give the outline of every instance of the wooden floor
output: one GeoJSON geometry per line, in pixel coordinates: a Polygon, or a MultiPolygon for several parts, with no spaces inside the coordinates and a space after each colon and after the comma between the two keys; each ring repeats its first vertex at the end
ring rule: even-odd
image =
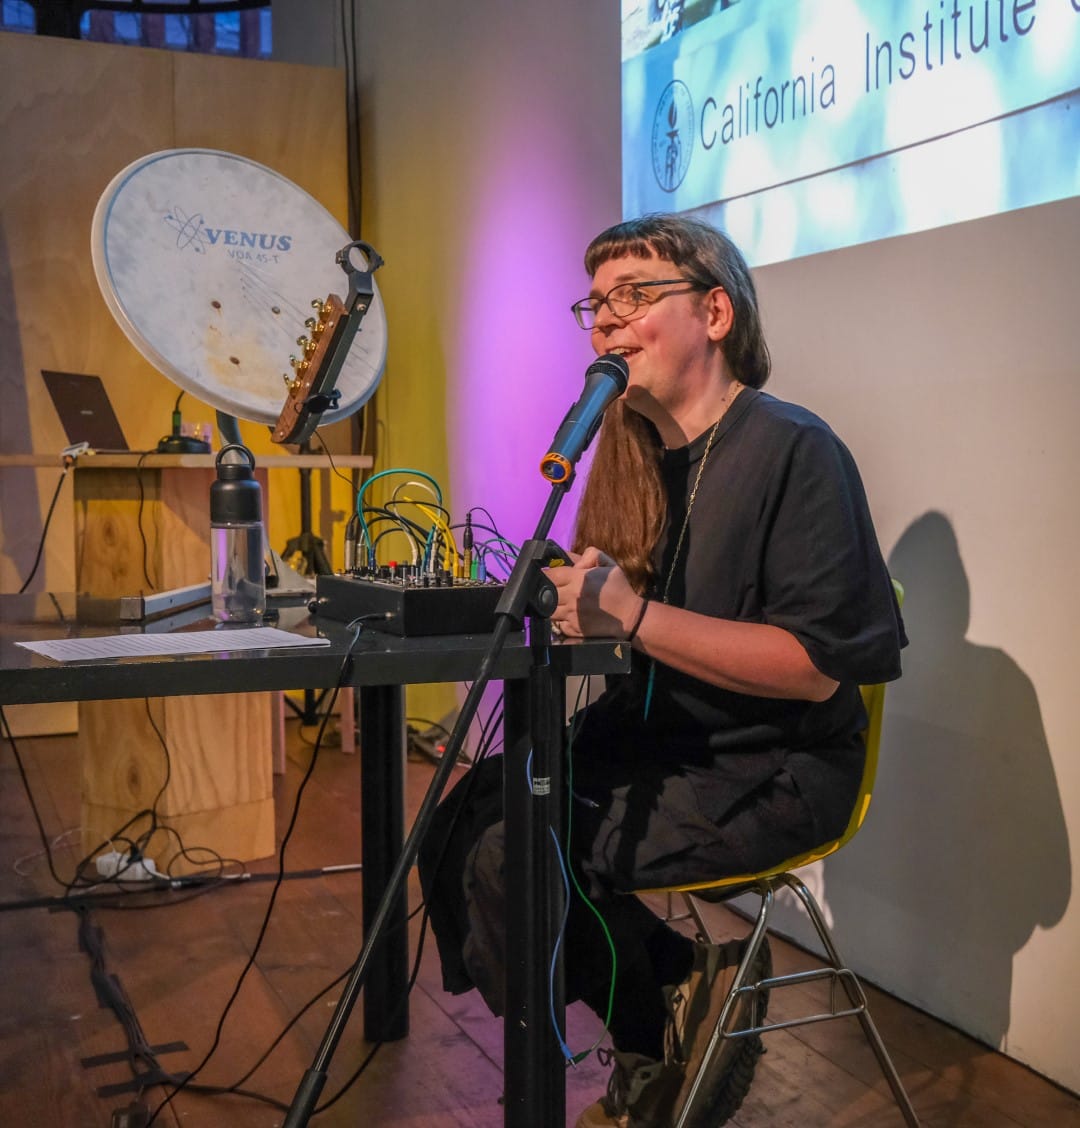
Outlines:
{"type": "MultiPolygon", "coordinates": [[[[104,959],[97,975],[126,994],[145,1044],[187,1046],[159,1054],[161,1069],[190,1071],[217,1045],[197,1080],[209,1085],[246,1088],[279,1105],[235,1095],[206,1095],[185,1090],[153,1120],[156,1125],[241,1128],[281,1125],[300,1078],[313,1061],[339,997],[333,983],[353,963],[361,945],[359,873],[318,873],[283,883],[258,958],[216,1039],[218,1021],[259,934],[273,884],[266,881],[239,882],[153,908],[136,908],[132,898],[82,914],[52,907],[11,907],[56,893],[11,749],[4,745],[0,758],[0,1125],[81,1128],[139,1123],[113,1114],[131,1105],[134,1094],[102,1092],[132,1079],[128,1061],[86,1066],[85,1059],[120,1052],[128,1043],[114,1013],[97,1005],[90,958],[79,947],[79,927],[100,930],[104,959]],[[315,999],[258,1068],[294,1014],[315,999]]],[[[361,1079],[312,1123],[322,1126],[463,1126],[493,1128],[502,1124],[501,1023],[489,1016],[476,996],[444,995],[430,937],[411,999],[411,1033],[407,1039],[382,1047],[361,1079]]],[[[1080,1127],[1080,1101],[1020,1066],[879,992],[870,991],[871,1007],[924,1125],[944,1128],[1080,1127]]],[[[732,1124],[742,1128],[888,1128],[902,1122],[854,1019],[770,1034],[750,1095],[732,1124]]],[[[290,873],[358,862],[359,767],[356,758],[327,747],[306,790],[285,865],[290,873]]],[[[74,871],[79,813],[78,767],[73,738],[39,738],[18,743],[61,877],[74,871]]],[[[333,1057],[322,1101],[334,1097],[354,1073],[366,1053],[358,1006],[333,1057]]],[[[592,1056],[568,1075],[568,1123],[605,1088],[606,1072],[592,1056]]],[[[292,811],[306,750],[292,721],[290,770],[277,781],[279,837],[292,811]]],[[[570,1048],[585,1049],[598,1034],[598,1022],[577,1006],[568,1017],[570,1048]]],[[[772,946],[778,971],[809,964],[808,957],[777,940],[772,946]]],[[[410,800],[415,808],[431,774],[424,761],[409,764],[410,800]]],[[[730,935],[746,927],[722,908],[710,909],[711,922],[730,935]]],[[[142,1095],[145,1108],[157,1110],[164,1090],[153,1086],[142,1095]]],[[[798,1000],[776,998],[769,1012],[775,1018],[798,1000]]],[[[273,873],[276,863],[270,859],[250,866],[252,872],[273,873]]]]}

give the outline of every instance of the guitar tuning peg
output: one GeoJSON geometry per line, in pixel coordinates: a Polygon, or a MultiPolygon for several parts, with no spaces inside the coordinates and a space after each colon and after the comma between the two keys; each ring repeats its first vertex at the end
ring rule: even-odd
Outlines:
{"type": "Polygon", "coordinates": [[[296,340],[296,344],[306,351],[307,347],[309,343],[309,338],[305,335],[300,335],[296,340]]]}
{"type": "Polygon", "coordinates": [[[320,317],[325,307],[324,302],[320,299],[316,298],[311,301],[311,307],[317,310],[320,315],[320,317]]]}
{"type": "Polygon", "coordinates": [[[296,355],[290,354],[289,359],[289,363],[292,368],[295,369],[298,363],[298,359],[296,355]]]}
{"type": "Polygon", "coordinates": [[[314,317],[308,317],[304,323],[307,329],[310,331],[314,330],[319,324],[318,320],[314,317]]]}

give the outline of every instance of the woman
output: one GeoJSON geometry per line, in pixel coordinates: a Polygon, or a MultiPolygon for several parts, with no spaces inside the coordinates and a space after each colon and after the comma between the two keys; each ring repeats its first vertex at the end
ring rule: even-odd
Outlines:
{"type": "MultiPolygon", "coordinates": [[[[617,225],[598,236],[585,252],[591,295],[571,307],[598,354],[621,354],[629,365],[629,387],[606,414],[577,518],[574,565],[549,572],[560,596],[552,623],[565,637],[604,636],[631,640],[633,669],[575,718],[570,745],[570,860],[596,911],[572,898],[565,943],[567,1000],[582,999],[600,1015],[608,1014],[612,963],[602,917],[617,955],[610,1030],[616,1061],[608,1094],[584,1112],[578,1125],[665,1125],[678,1109],[724,989],[723,968],[738,959],[738,946],[695,945],[626,893],[638,889],[708,880],[765,867],[837,837],[847,824],[862,773],[864,714],[857,685],[898,678],[904,633],[855,464],[846,448],[820,418],[760,391],[771,370],[752,280],[742,255],[723,234],[695,219],[657,214],[617,225]]],[[[448,990],[478,986],[497,1014],[502,1004],[502,828],[495,760],[454,789],[421,857],[421,872],[433,915],[448,990]],[[450,835],[447,859],[436,877],[433,863],[450,835]]],[[[731,1057],[716,1057],[705,1090],[718,1091],[731,1057]]]]}

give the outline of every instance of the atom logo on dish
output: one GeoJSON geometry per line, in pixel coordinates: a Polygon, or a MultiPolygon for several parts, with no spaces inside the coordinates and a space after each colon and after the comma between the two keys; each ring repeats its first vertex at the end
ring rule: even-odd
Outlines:
{"type": "Polygon", "coordinates": [[[202,235],[203,218],[200,214],[188,217],[181,207],[174,207],[172,211],[165,215],[165,220],[177,233],[177,250],[183,250],[189,248],[200,254],[207,252],[202,235]]]}

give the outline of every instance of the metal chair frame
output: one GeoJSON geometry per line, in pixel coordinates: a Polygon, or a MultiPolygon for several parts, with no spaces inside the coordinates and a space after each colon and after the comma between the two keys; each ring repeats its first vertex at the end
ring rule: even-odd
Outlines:
{"type": "MultiPolygon", "coordinates": [[[[839,1018],[856,1017],[886,1079],[907,1125],[918,1128],[919,1122],[911,1102],[871,1015],[861,981],[841,957],[817,901],[802,880],[793,873],[785,872],[763,878],[741,892],[756,892],[761,898],[760,908],[738,969],[675,1128],[685,1128],[709,1062],[723,1040],[743,1038],[839,1018]],[[777,890],[784,887],[791,889],[803,906],[826,952],[828,966],[754,980],[750,973],[767,932],[777,890]],[[829,1011],[779,1021],[759,1021],[758,1001],[763,993],[824,979],[831,982],[829,1011]],[[749,1025],[736,1030],[727,1029],[727,1025],[739,999],[751,995],[749,1025]],[[847,1003],[841,1003],[837,988],[841,988],[847,1003]]],[[[711,943],[715,942],[694,898],[711,899],[707,890],[683,893],[688,913],[705,939],[711,943]]]]}
{"type": "MultiPolygon", "coordinates": [[[[858,977],[841,958],[817,901],[803,881],[791,871],[828,856],[847,843],[859,829],[868,811],[876,774],[884,701],[884,685],[861,686],[868,717],[864,738],[868,752],[858,799],[846,829],[838,839],[758,874],[739,875],[711,882],[643,891],[668,896],[668,920],[693,919],[701,935],[711,943],[715,943],[694,898],[715,902],[746,892],[756,892],[762,901],[741,961],[675,1128],[685,1128],[710,1060],[722,1041],[766,1034],[771,1031],[856,1016],[908,1126],[918,1128],[918,1118],[868,1008],[866,996],[858,977]],[[778,889],[790,888],[804,908],[824,948],[828,963],[825,967],[752,981],[751,972],[767,931],[778,889]],[[760,997],[769,991],[827,978],[831,984],[829,1011],[778,1022],[758,1021],[760,997]],[[738,1000],[750,994],[749,1025],[734,1031],[727,1028],[738,1000]],[[683,895],[688,913],[675,915],[672,898],[677,892],[683,895]],[[838,1005],[838,988],[842,989],[847,1005],[838,1005]]],[[[903,587],[893,580],[898,603],[903,604],[903,587]]]]}

